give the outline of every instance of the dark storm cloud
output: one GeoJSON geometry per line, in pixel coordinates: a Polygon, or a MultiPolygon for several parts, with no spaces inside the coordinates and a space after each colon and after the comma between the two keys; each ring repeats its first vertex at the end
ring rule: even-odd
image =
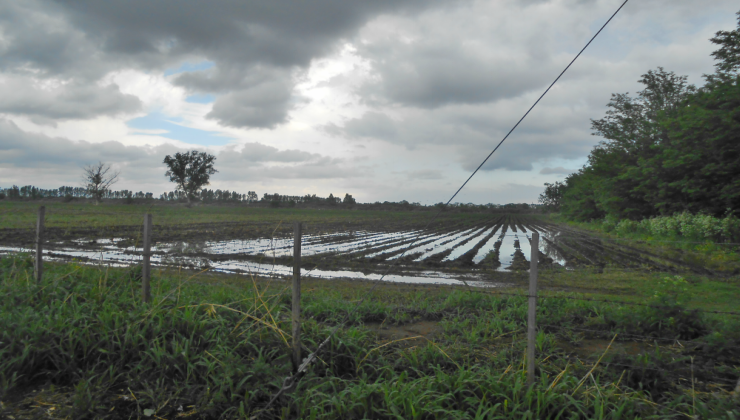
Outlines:
{"type": "Polygon", "coordinates": [[[298,2],[287,0],[268,1],[254,0],[249,1],[227,0],[182,2],[177,0],[162,0],[155,2],[140,0],[99,1],[95,0],[58,0],[53,2],[67,11],[75,25],[100,38],[105,51],[128,55],[155,52],[173,55],[178,54],[203,53],[218,61],[246,63],[266,63],[278,67],[305,66],[314,58],[330,51],[338,39],[351,35],[369,19],[381,13],[427,8],[437,2],[419,0],[400,2],[393,0],[364,1],[360,0],[323,0],[308,2],[298,2]]]}
{"type": "MultiPolygon", "coordinates": [[[[137,0],[100,1],[30,0],[22,2],[4,1],[0,9],[0,27],[2,34],[0,49],[0,70],[26,76],[33,80],[54,78],[78,83],[69,86],[88,84],[87,90],[73,95],[93,95],[95,89],[102,90],[97,95],[104,99],[108,93],[93,83],[111,71],[131,68],[146,71],[161,71],[184,61],[208,59],[215,63],[214,71],[180,75],[174,79],[175,83],[195,92],[222,94],[215,102],[209,117],[226,126],[271,128],[288,120],[288,113],[297,100],[292,97],[295,72],[307,68],[313,59],[330,54],[344,40],[351,38],[362,25],[379,14],[418,11],[440,2],[383,0],[371,1],[324,0],[309,2],[251,0],[186,1],[166,0],[161,1],[137,0]]],[[[94,108],[80,108],[64,117],[53,110],[45,113],[43,105],[34,115],[43,114],[42,118],[90,118],[100,113],[94,108]]],[[[7,107],[11,113],[29,113],[27,108],[9,103],[7,107]]],[[[119,111],[130,109],[124,105],[119,111]]]]}
{"type": "Polygon", "coordinates": [[[270,81],[242,90],[228,93],[217,98],[213,105],[212,111],[205,118],[217,120],[224,126],[239,127],[272,128],[288,120],[288,112],[291,108],[291,95],[292,85],[278,81],[270,81]]]}

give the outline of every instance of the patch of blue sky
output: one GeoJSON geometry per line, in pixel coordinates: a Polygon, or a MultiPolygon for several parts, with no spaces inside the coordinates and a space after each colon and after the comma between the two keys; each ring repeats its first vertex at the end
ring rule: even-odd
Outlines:
{"type": "Polygon", "coordinates": [[[213,61],[205,60],[197,63],[184,62],[178,67],[165,70],[164,75],[166,77],[175,74],[186,72],[191,72],[207,70],[212,68],[216,65],[213,61]]]}
{"type": "Polygon", "coordinates": [[[168,138],[190,144],[206,146],[218,146],[227,144],[233,138],[224,136],[219,133],[187,127],[181,124],[183,118],[175,117],[169,117],[159,112],[155,112],[148,115],[127,121],[126,125],[134,130],[134,134],[143,135],[153,135],[168,138]]]}
{"type": "Polygon", "coordinates": [[[187,97],[185,101],[191,103],[207,104],[215,101],[215,95],[211,94],[194,94],[196,95],[191,95],[187,97]]]}

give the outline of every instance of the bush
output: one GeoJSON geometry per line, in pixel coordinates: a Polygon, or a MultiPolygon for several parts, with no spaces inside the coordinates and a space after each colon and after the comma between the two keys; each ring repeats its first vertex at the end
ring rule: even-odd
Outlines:
{"type": "Polygon", "coordinates": [[[715,242],[734,241],[740,238],[740,219],[730,216],[719,218],[704,214],[693,215],[687,212],[666,216],[661,216],[642,220],[638,222],[626,219],[620,221],[607,217],[600,223],[603,230],[609,232],[613,231],[619,235],[641,234],[674,239],[683,239],[697,241],[710,241],[715,242]]]}
{"type": "Polygon", "coordinates": [[[625,219],[620,221],[620,222],[616,224],[615,229],[616,233],[624,235],[634,233],[639,233],[642,229],[641,223],[633,221],[628,219],[625,219]]]}

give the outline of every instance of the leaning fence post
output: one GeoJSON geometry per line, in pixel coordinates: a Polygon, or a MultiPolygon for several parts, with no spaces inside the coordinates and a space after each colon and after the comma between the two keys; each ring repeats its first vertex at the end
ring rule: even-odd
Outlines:
{"type": "Polygon", "coordinates": [[[538,244],[539,242],[539,234],[533,231],[531,240],[530,275],[528,306],[528,336],[527,359],[527,380],[528,386],[532,386],[535,381],[535,360],[536,338],[536,308],[537,286],[537,274],[539,254],[538,244]]]}
{"type": "Polygon", "coordinates": [[[152,221],[152,214],[146,214],[144,220],[143,245],[142,285],[142,294],[143,302],[148,303],[151,299],[150,279],[151,269],[150,265],[152,221]]]}
{"type": "Polygon", "coordinates": [[[300,319],[300,275],[301,253],[302,225],[299,221],[294,223],[294,244],[293,267],[292,294],[292,345],[293,353],[292,357],[293,369],[296,373],[301,363],[301,351],[300,334],[301,330],[300,319]]]}
{"type": "Polygon", "coordinates": [[[36,242],[35,271],[35,275],[37,283],[41,283],[42,279],[43,271],[43,239],[44,233],[45,211],[45,206],[40,206],[38,210],[37,227],[36,242]]]}

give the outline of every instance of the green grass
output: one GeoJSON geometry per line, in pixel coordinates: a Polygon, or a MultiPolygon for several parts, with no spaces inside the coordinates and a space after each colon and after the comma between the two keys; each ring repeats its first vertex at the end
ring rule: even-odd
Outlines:
{"type": "MultiPolygon", "coordinates": [[[[667,277],[672,277],[674,274],[621,270],[617,269],[611,270],[607,269],[602,273],[592,270],[585,269],[581,270],[546,272],[540,273],[539,280],[540,287],[549,290],[556,291],[573,292],[588,298],[612,300],[631,302],[647,302],[655,295],[660,282],[667,277]]],[[[740,277],[723,278],[684,274],[683,277],[687,282],[684,302],[688,308],[718,311],[740,312],[740,302],[737,298],[740,293],[740,277]]],[[[522,288],[526,287],[526,283],[522,282],[522,288]]]]}
{"type": "MultiPolygon", "coordinates": [[[[729,394],[740,373],[736,349],[740,341],[740,318],[698,315],[668,301],[677,311],[673,323],[653,322],[666,312],[560,298],[556,291],[539,301],[538,319],[552,326],[538,330],[538,380],[535,388],[526,387],[524,364],[526,317],[526,298],[448,287],[398,285],[305,279],[303,283],[303,345],[314,350],[336,324],[352,314],[294,391],[281,397],[263,418],[379,419],[630,418],[673,418],[696,415],[702,418],[738,418],[737,400],[729,394]],[[609,340],[616,334],[618,345],[630,345],[629,333],[655,337],[643,343],[650,351],[637,355],[618,351],[616,345],[587,377],[603,350],[590,357],[586,340],[609,340]],[[437,325],[430,339],[388,342],[375,332],[379,323],[391,329],[423,320],[437,325]],[[681,339],[682,347],[662,338],[681,339]],[[697,383],[691,391],[692,366],[697,383]]],[[[152,304],[140,303],[137,270],[65,264],[47,264],[43,284],[34,283],[30,259],[21,255],[0,259],[0,415],[18,418],[155,418],[247,418],[258,413],[290,373],[290,293],[284,281],[192,272],[154,271],[152,304]]]]}
{"type": "MultiPolygon", "coordinates": [[[[88,228],[138,225],[142,224],[144,214],[152,212],[155,225],[218,223],[266,223],[276,226],[280,223],[290,226],[295,220],[310,224],[333,223],[339,224],[366,223],[378,223],[382,226],[391,223],[400,223],[410,226],[429,220],[432,216],[432,212],[350,210],[346,209],[318,209],[264,208],[241,205],[195,205],[189,208],[183,204],[164,203],[154,200],[149,204],[131,204],[103,203],[98,206],[88,203],[35,202],[0,200],[0,229],[11,228],[35,229],[38,208],[42,205],[46,206],[46,227],[70,228],[81,227],[88,228]]],[[[488,214],[466,213],[451,213],[441,216],[441,221],[449,219],[474,221],[492,217],[488,214]]]]}

